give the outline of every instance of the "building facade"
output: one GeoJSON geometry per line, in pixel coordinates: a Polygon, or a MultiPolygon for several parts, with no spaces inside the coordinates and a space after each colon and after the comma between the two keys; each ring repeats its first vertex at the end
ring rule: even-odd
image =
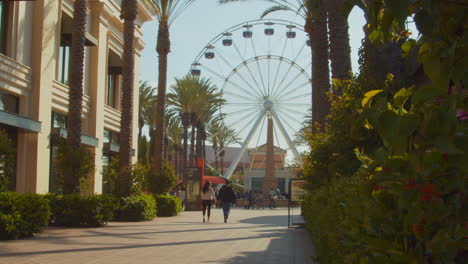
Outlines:
{"type": "MultiPolygon", "coordinates": [[[[0,129],[6,132],[16,148],[16,164],[15,175],[11,180],[10,189],[21,193],[28,192],[38,193],[59,192],[60,188],[54,175],[52,166],[56,153],[57,145],[53,139],[57,137],[66,137],[66,124],[68,108],[70,49],[72,33],[73,0],[38,0],[34,1],[0,1],[0,129]]],[[[123,45],[123,22],[120,18],[121,0],[88,0],[88,9],[85,58],[82,142],[93,153],[96,170],[89,192],[100,193],[104,190],[102,173],[110,159],[118,153],[118,140],[120,128],[120,92],[123,45]]],[[[152,1],[138,0],[138,13],[135,39],[135,74],[133,120],[133,147],[137,154],[138,114],[138,98],[139,68],[141,53],[144,47],[141,26],[155,15],[157,10],[152,1]]]]}
{"type": "MultiPolygon", "coordinates": [[[[267,154],[267,144],[265,144],[248,150],[248,154],[250,162],[249,168],[245,170],[245,186],[252,191],[261,192],[263,191],[264,180],[266,172],[267,154]]],[[[285,160],[287,151],[277,147],[273,146],[274,153],[273,154],[274,166],[273,175],[276,179],[277,184],[276,186],[283,195],[289,193],[289,180],[295,177],[297,169],[286,167],[285,160]]]]}

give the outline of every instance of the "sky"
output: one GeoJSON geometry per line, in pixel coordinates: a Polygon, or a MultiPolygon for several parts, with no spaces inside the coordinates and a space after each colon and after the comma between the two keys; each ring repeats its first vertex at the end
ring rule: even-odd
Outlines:
{"type": "MultiPolygon", "coordinates": [[[[262,12],[272,5],[264,0],[256,0],[220,5],[217,0],[197,0],[171,25],[170,31],[171,49],[168,58],[168,77],[167,90],[174,83],[174,78],[181,78],[189,72],[190,68],[196,57],[211,40],[231,27],[249,21],[259,19],[262,12]]],[[[145,48],[142,53],[141,64],[141,74],[140,79],[151,83],[156,87],[158,75],[157,54],[155,50],[158,22],[155,20],[145,23],[142,28],[144,34],[143,39],[145,43],[145,48]]],[[[358,51],[361,45],[361,41],[364,36],[362,29],[365,22],[362,11],[356,7],[351,13],[349,19],[349,31],[353,72],[357,72],[358,68],[358,51]]],[[[269,15],[265,18],[288,20],[303,25],[302,18],[291,12],[284,12],[280,11],[269,15]]],[[[287,158],[291,159],[290,151],[287,158]]],[[[249,131],[244,131],[244,137],[249,131]]],[[[304,151],[302,147],[299,151],[304,151]]],[[[265,140],[267,136],[263,136],[265,140]]]]}
{"type": "MultiPolygon", "coordinates": [[[[262,12],[272,5],[268,2],[263,0],[255,0],[229,4],[220,5],[217,0],[198,0],[186,9],[184,13],[172,24],[170,29],[171,51],[168,57],[168,87],[174,82],[174,78],[180,78],[187,74],[196,56],[206,45],[210,40],[230,27],[247,21],[259,19],[262,12]]],[[[158,76],[157,63],[157,54],[155,50],[158,22],[155,20],[144,24],[142,28],[144,34],[143,39],[146,44],[142,54],[141,65],[141,74],[140,79],[146,81],[156,84],[158,76]]],[[[362,11],[356,7],[349,16],[349,30],[353,71],[356,72],[358,68],[358,50],[361,45],[361,41],[364,35],[362,29],[365,22],[362,11]]],[[[302,25],[303,21],[300,17],[291,12],[282,12],[280,11],[269,15],[267,18],[277,18],[295,22],[302,25]]]]}

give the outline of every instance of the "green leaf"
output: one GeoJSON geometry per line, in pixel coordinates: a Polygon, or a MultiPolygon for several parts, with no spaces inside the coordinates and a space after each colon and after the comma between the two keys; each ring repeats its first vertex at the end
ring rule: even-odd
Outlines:
{"type": "Polygon", "coordinates": [[[403,109],[404,105],[408,99],[413,93],[414,89],[412,88],[407,88],[409,89],[403,88],[402,87],[394,96],[394,103],[398,108],[403,109]]]}
{"type": "Polygon", "coordinates": [[[410,39],[404,43],[403,44],[401,48],[402,50],[402,56],[404,57],[408,56],[408,55],[417,44],[417,41],[413,39],[410,39]]]}
{"type": "Polygon", "coordinates": [[[361,102],[361,106],[363,107],[367,106],[371,99],[378,94],[384,91],[382,90],[372,90],[368,92],[364,95],[364,97],[361,102]]]}

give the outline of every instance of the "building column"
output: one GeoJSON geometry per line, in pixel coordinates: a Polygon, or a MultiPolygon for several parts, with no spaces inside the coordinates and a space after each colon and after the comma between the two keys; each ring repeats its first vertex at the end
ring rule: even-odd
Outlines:
{"type": "Polygon", "coordinates": [[[94,193],[101,194],[103,181],[102,168],[103,164],[102,160],[103,152],[104,117],[105,93],[107,82],[107,60],[108,56],[107,41],[107,36],[108,32],[107,27],[107,19],[103,15],[104,3],[100,2],[90,2],[91,12],[91,33],[98,41],[98,46],[91,48],[90,76],[89,89],[89,96],[92,98],[91,103],[91,111],[89,115],[89,135],[99,139],[98,147],[94,148],[94,163],[96,169],[94,179],[94,193]]]}
{"type": "Polygon", "coordinates": [[[27,107],[21,107],[21,114],[41,122],[41,131],[37,133],[23,132],[19,133],[18,145],[19,159],[24,163],[24,167],[17,172],[17,192],[22,193],[28,192],[37,193],[46,193],[49,189],[50,159],[50,138],[52,102],[52,88],[55,75],[58,41],[59,1],[53,0],[38,0],[34,2],[32,44],[32,58],[31,63],[32,67],[32,89],[28,96],[27,107]]]}

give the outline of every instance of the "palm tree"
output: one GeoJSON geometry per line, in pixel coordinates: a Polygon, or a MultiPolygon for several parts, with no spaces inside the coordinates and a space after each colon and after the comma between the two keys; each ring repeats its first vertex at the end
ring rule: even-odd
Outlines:
{"type": "Polygon", "coordinates": [[[345,0],[326,0],[325,3],[328,14],[328,22],[330,46],[330,57],[332,74],[332,78],[343,80],[350,79],[352,71],[350,53],[350,49],[347,16],[344,12],[343,7],[345,0]]]}
{"type": "Polygon", "coordinates": [[[121,16],[124,20],[124,42],[123,53],[122,88],[121,107],[126,110],[121,112],[120,132],[119,167],[119,175],[117,181],[120,190],[119,194],[125,197],[130,195],[130,174],[128,169],[131,164],[132,137],[133,131],[133,100],[134,78],[134,44],[135,20],[137,16],[137,2],[133,0],[123,0],[121,10],[121,16]]]}
{"type": "Polygon", "coordinates": [[[220,153],[219,153],[221,161],[221,171],[220,169],[221,174],[224,174],[224,163],[225,147],[226,147],[231,144],[238,143],[240,142],[240,138],[238,137],[237,133],[234,129],[230,128],[229,128],[224,124],[222,124],[220,133],[215,137],[217,137],[217,141],[219,144],[220,153]]]}
{"type": "Polygon", "coordinates": [[[145,125],[150,126],[151,122],[151,116],[154,115],[154,111],[152,111],[156,103],[155,87],[152,87],[147,81],[143,82],[140,81],[139,92],[139,138],[142,138],[142,130],[145,125]]]}
{"type": "Polygon", "coordinates": [[[182,146],[182,137],[183,131],[180,118],[178,115],[168,115],[167,122],[167,134],[169,143],[168,148],[173,153],[174,161],[174,166],[176,170],[177,175],[179,175],[181,170],[180,161],[182,146]]]}
{"type": "MultiPolygon", "coordinates": [[[[85,38],[87,18],[87,0],[75,0],[73,4],[74,9],[73,20],[73,29],[70,61],[70,80],[69,105],[67,123],[67,143],[70,152],[75,153],[79,151],[81,145],[82,113],[83,90],[84,74],[85,44],[85,38]]],[[[79,168],[73,168],[72,173],[66,173],[64,176],[64,193],[72,193],[78,191],[79,181],[79,168]]],[[[77,166],[81,166],[79,162],[77,166]]]]}
{"type": "MultiPolygon", "coordinates": [[[[325,117],[330,113],[330,105],[328,101],[327,94],[330,90],[329,73],[328,60],[329,54],[328,50],[327,13],[325,7],[322,3],[322,0],[268,0],[275,4],[263,12],[262,18],[276,11],[291,11],[301,16],[304,20],[304,31],[309,34],[310,45],[312,56],[311,60],[312,76],[312,112],[313,122],[321,124],[325,123],[325,117]]],[[[227,3],[241,0],[219,0],[220,3],[227,3]]]]}
{"type": "Polygon", "coordinates": [[[167,72],[167,56],[170,51],[170,47],[169,28],[174,21],[194,0],[153,0],[157,8],[157,12],[156,16],[159,23],[156,50],[159,56],[158,87],[158,95],[156,111],[156,129],[154,139],[154,152],[155,156],[153,169],[154,173],[161,174],[163,167],[163,151],[165,124],[164,119],[166,94],[167,72]]]}
{"type": "Polygon", "coordinates": [[[202,137],[203,133],[204,124],[216,117],[216,114],[224,101],[221,97],[221,93],[217,92],[216,86],[211,85],[210,81],[206,79],[188,75],[181,79],[176,79],[176,83],[171,87],[171,91],[167,97],[167,102],[171,107],[171,111],[175,113],[180,113],[183,127],[184,129],[184,157],[186,157],[186,153],[188,130],[188,126],[192,123],[192,141],[191,145],[192,149],[190,157],[194,157],[195,136],[195,132],[194,130],[198,124],[202,124],[198,128],[199,133],[202,137]]]}
{"type": "Polygon", "coordinates": [[[218,162],[218,149],[219,151],[218,144],[218,139],[217,135],[221,133],[222,125],[223,124],[219,121],[213,121],[215,122],[210,122],[207,129],[208,136],[208,140],[212,143],[212,147],[214,151],[215,161],[215,167],[216,171],[219,171],[218,162]]]}

